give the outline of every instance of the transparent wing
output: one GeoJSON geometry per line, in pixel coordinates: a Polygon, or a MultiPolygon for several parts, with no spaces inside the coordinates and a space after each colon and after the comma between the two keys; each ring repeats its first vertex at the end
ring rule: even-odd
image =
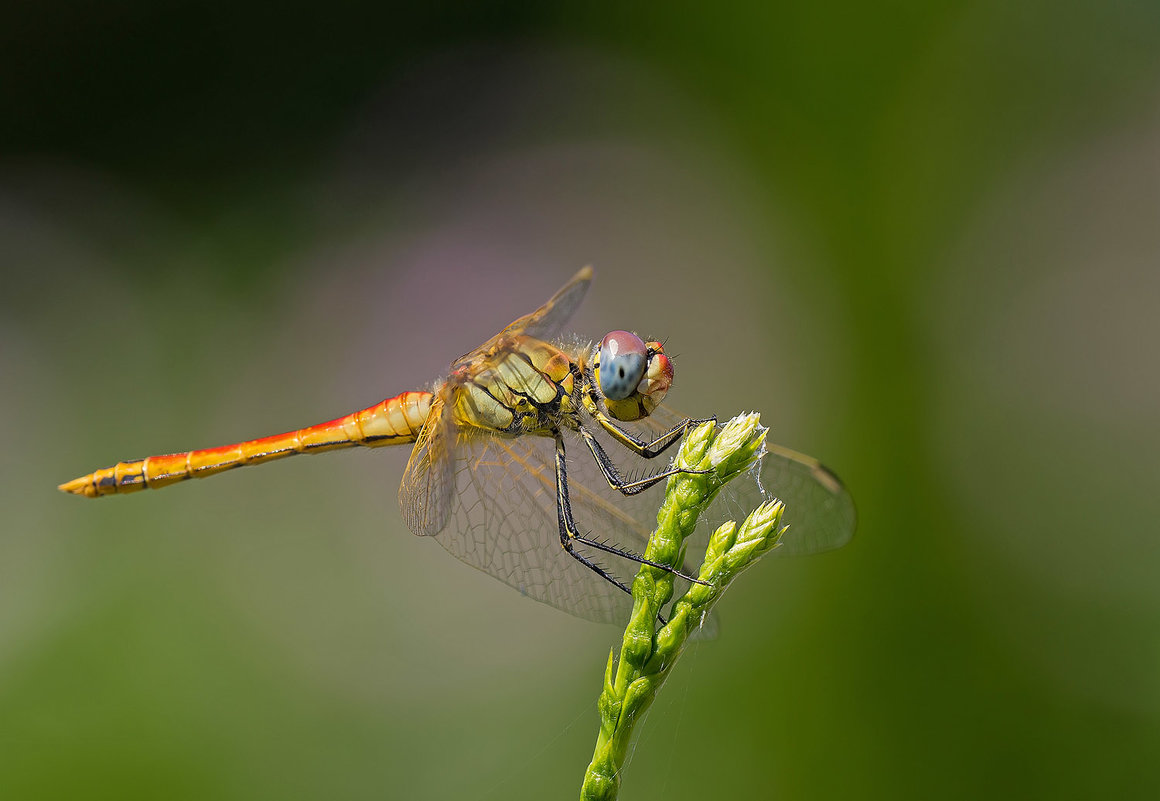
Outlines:
{"type": "Polygon", "coordinates": [[[500,337],[522,334],[543,340],[549,340],[557,336],[563,327],[582,303],[590,284],[593,273],[591,267],[584,267],[574,275],[570,281],[537,310],[514,321],[500,333],[500,337]]]}
{"type": "Polygon", "coordinates": [[[739,493],[744,498],[748,486],[748,493],[754,503],[769,496],[776,497],[786,505],[782,523],[790,525],[781,545],[774,553],[787,555],[807,555],[841,547],[851,539],[856,528],[856,511],[852,498],[838,477],[816,459],[775,444],[767,444],[758,481],[745,480],[739,493]]]}
{"type": "MultiPolygon", "coordinates": [[[[568,555],[559,544],[553,441],[549,438],[528,436],[512,439],[459,431],[452,480],[454,488],[444,528],[429,532],[454,556],[496,578],[528,596],[576,616],[600,622],[624,622],[631,608],[631,598],[568,555]]],[[[567,444],[570,502],[578,529],[638,553],[646,547],[660,501],[659,491],[649,491],[649,499],[638,497],[627,499],[609,487],[579,437],[572,437],[567,444]]],[[[577,545],[589,557],[626,582],[637,571],[636,563],[577,545]]]]}
{"type": "MultiPolygon", "coordinates": [[[[405,472],[400,498],[406,520],[415,534],[432,536],[453,555],[532,598],[582,618],[622,624],[632,607],[629,596],[569,556],[559,543],[553,443],[550,438],[527,436],[511,439],[449,427],[440,408],[434,407],[405,472]]],[[[726,519],[742,519],[759,504],[775,495],[787,505],[784,519],[791,526],[776,554],[804,554],[837,547],[851,538],[855,523],[853,503],[834,475],[811,458],[771,445],[759,474],[735,479],[712,505],[688,543],[684,571],[694,573],[702,558],[706,536],[726,519]]],[[[569,497],[579,531],[640,554],[645,550],[663,494],[664,483],[629,498],[610,488],[582,440],[573,434],[567,441],[569,497]]],[[[590,427],[627,479],[637,478],[668,468],[670,459],[645,460],[626,450],[594,424],[590,427]]],[[[626,583],[638,570],[635,562],[577,545],[580,550],[626,583]]],[[[640,436],[656,435],[684,418],[660,408],[648,420],[627,426],[640,436]]]]}
{"type": "MultiPolygon", "coordinates": [[[[733,480],[709,509],[706,526],[715,526],[727,519],[741,520],[760,503],[777,497],[785,506],[783,521],[789,528],[773,555],[807,555],[840,547],[850,540],[856,528],[856,513],[852,498],[836,475],[814,458],[768,442],[758,472],[733,480]]],[[[662,406],[657,408],[648,418],[625,426],[642,437],[656,436],[686,418],[662,406]]]]}
{"type": "Polygon", "coordinates": [[[454,461],[455,430],[445,409],[445,392],[440,391],[434,399],[431,408],[408,461],[399,490],[399,502],[405,522],[412,532],[421,536],[431,535],[443,529],[451,513],[454,487],[453,465],[454,461]]]}

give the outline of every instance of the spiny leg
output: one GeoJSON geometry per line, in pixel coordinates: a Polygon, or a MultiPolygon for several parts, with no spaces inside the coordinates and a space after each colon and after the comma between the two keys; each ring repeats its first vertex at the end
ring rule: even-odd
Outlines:
{"type": "Polygon", "coordinates": [[[591,431],[581,425],[579,432],[588,446],[602,473],[611,487],[627,496],[634,495],[651,487],[662,480],[680,473],[702,474],[710,471],[673,468],[643,478],[635,481],[628,481],[621,475],[617,467],[591,431]]]}
{"type": "Polygon", "coordinates": [[[715,416],[703,419],[687,419],[676,425],[650,442],[639,438],[617,425],[602,408],[595,391],[595,380],[590,367],[587,372],[587,388],[581,395],[583,405],[607,433],[622,445],[645,458],[651,459],[661,454],[679,440],[684,433],[694,426],[706,422],[716,422],[715,416]]]}
{"type": "Polygon", "coordinates": [[[571,509],[567,485],[567,471],[563,438],[559,431],[554,431],[556,445],[555,458],[557,485],[557,502],[559,533],[562,547],[568,554],[605,579],[626,592],[631,593],[630,589],[622,582],[579,552],[575,550],[575,544],[579,543],[611,554],[673,574],[693,583],[704,584],[706,583],[670,566],[659,563],[617,546],[607,544],[580,534],[575,524],[571,509]]]}
{"type": "Polygon", "coordinates": [[[555,435],[556,447],[555,461],[557,490],[557,504],[559,535],[562,547],[570,556],[618,588],[631,595],[631,589],[617,578],[576,550],[573,545],[579,535],[576,529],[570,505],[567,483],[565,455],[562,437],[557,431],[555,435]]]}
{"type": "Polygon", "coordinates": [[[617,441],[642,457],[649,459],[657,457],[679,440],[690,428],[705,422],[716,422],[716,417],[701,419],[687,419],[649,442],[644,441],[617,425],[604,411],[597,408],[593,414],[598,423],[617,441]]]}

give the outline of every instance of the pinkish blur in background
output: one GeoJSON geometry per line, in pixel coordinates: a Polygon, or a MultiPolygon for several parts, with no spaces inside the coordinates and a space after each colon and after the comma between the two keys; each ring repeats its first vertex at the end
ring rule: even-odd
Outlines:
{"type": "Polygon", "coordinates": [[[695,647],[646,720],[622,791],[627,798],[1148,798],[1160,791],[1159,582],[1160,377],[1153,348],[1160,336],[1160,13],[1148,3],[912,3],[870,10],[840,0],[806,8],[754,5],[730,11],[589,5],[575,18],[536,4],[417,8],[224,5],[214,8],[29,4],[14,10],[0,49],[0,505],[0,798],[537,798],[574,796],[596,735],[595,698],[615,631],[531,602],[406,532],[395,503],[406,451],[350,452],[298,459],[125,499],[84,502],[57,494],[56,483],[117,460],[253,438],[330,418],[434,381],[452,360],[539,304],[585,263],[597,277],[573,327],[586,337],[625,327],[664,340],[677,365],[671,405],[694,415],[760,410],[774,440],[819,456],[846,480],[860,509],[859,534],[845,550],[807,560],[766,560],[721,602],[721,638],[695,647]]]}

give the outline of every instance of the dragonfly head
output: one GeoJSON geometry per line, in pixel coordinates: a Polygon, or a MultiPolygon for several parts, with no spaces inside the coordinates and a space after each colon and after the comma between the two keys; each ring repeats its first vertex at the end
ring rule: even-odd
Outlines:
{"type": "Polygon", "coordinates": [[[673,380],[673,367],[659,342],[645,342],[635,334],[625,331],[613,331],[606,335],[595,349],[593,357],[593,368],[597,386],[610,415],[621,421],[633,421],[648,416],[663,400],[673,380]]]}

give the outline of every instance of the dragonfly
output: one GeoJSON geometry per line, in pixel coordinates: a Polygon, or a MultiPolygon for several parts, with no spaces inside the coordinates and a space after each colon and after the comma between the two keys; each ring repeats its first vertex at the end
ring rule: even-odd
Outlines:
{"type": "MultiPolygon", "coordinates": [[[[579,617],[602,622],[623,622],[631,605],[629,587],[603,561],[609,558],[653,565],[693,582],[688,566],[662,566],[643,557],[659,503],[648,490],[679,471],[674,468],[639,472],[618,466],[610,451],[645,464],[669,450],[699,420],[679,415],[661,404],[674,381],[674,365],[661,344],[625,330],[611,332],[597,342],[561,333],[589,289],[593,273],[587,266],[537,310],[514,321],[488,341],[452,362],[448,374],[426,391],[408,391],[331,421],[272,436],[217,447],[123,461],[59,485],[63,492],[93,498],[152,489],[295,455],[357,447],[413,445],[398,493],[403,519],[413,534],[436,539],[451,554],[532,598],[579,617]],[[589,452],[581,459],[568,459],[569,443],[589,452]]],[[[807,554],[838,547],[851,538],[855,527],[854,503],[836,475],[813,458],[767,442],[757,476],[731,483],[721,509],[744,513],[774,496],[783,501],[788,530],[775,554],[807,554]]]]}

